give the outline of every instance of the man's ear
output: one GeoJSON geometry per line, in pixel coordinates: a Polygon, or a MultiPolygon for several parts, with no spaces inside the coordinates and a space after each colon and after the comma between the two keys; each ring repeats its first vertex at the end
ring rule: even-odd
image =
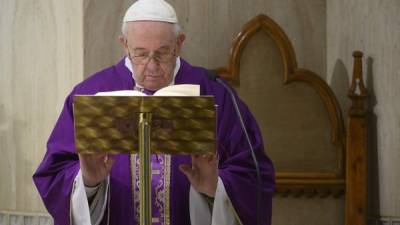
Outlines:
{"type": "Polygon", "coordinates": [[[177,49],[178,47],[177,51],[177,54],[179,54],[181,49],[182,49],[182,47],[186,37],[185,34],[181,33],[181,35],[180,33],[177,39],[177,49]]]}
{"type": "Polygon", "coordinates": [[[125,52],[127,53],[128,51],[128,47],[126,39],[123,35],[119,35],[121,36],[118,36],[118,41],[122,46],[125,52]]]}

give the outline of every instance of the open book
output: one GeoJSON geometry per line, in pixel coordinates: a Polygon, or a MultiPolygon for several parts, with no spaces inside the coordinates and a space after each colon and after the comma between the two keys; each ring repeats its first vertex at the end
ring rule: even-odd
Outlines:
{"type": "MultiPolygon", "coordinates": [[[[155,92],[153,96],[200,96],[200,85],[186,84],[181,84],[177,85],[173,85],[162,88],[155,92]]],[[[103,92],[99,92],[95,95],[100,96],[148,96],[144,93],[136,90],[123,90],[119,91],[103,92]]]]}
{"type": "Polygon", "coordinates": [[[152,113],[152,151],[173,154],[213,154],[216,148],[216,109],[214,96],[200,96],[200,86],[187,84],[166,87],[157,91],[154,96],[147,96],[141,92],[128,90],[122,91],[100,92],[96,96],[90,95],[75,95],[73,106],[76,151],[80,153],[103,153],[107,152],[118,153],[138,153],[139,134],[138,124],[141,113],[152,113]]]}

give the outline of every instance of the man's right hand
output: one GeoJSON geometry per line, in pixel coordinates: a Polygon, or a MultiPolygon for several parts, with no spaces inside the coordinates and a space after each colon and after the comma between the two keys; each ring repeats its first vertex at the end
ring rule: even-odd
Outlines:
{"type": "Polygon", "coordinates": [[[85,186],[92,187],[97,186],[101,182],[105,180],[109,173],[115,161],[114,155],[104,154],[79,154],[80,165],[83,179],[85,186]]]}

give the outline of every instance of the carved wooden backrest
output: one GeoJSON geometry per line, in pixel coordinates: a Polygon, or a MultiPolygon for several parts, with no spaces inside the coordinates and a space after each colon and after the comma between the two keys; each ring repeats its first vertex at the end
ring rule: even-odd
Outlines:
{"type": "Polygon", "coordinates": [[[317,75],[310,71],[297,68],[296,58],[290,41],[280,27],[273,21],[265,15],[260,15],[251,20],[243,29],[234,42],[228,67],[218,69],[217,72],[232,83],[239,94],[249,106],[257,119],[264,134],[264,138],[267,154],[273,159],[276,169],[277,192],[322,192],[333,191],[337,192],[344,189],[344,148],[345,144],[343,120],[338,103],[333,93],[326,83],[317,75]]]}
{"type": "MultiPolygon", "coordinates": [[[[343,119],[337,99],[329,86],[316,74],[308,70],[297,67],[296,58],[292,45],[285,33],[275,22],[265,15],[259,15],[246,24],[236,38],[232,47],[228,65],[226,68],[218,68],[216,71],[233,85],[239,95],[249,107],[256,118],[263,133],[264,143],[266,151],[274,163],[276,170],[277,193],[288,195],[292,194],[296,196],[306,194],[310,196],[341,196],[345,191],[349,192],[349,187],[346,187],[346,163],[345,159],[346,151],[346,139],[343,119]]],[[[348,217],[349,206],[348,196],[346,196],[346,221],[348,217]]],[[[332,204],[340,206],[340,201],[332,204]]],[[[364,167],[364,163],[358,166],[364,167]]]]}

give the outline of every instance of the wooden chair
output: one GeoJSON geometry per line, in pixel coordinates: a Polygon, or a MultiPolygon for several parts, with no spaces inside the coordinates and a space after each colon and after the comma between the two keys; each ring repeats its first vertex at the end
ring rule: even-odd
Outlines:
{"type": "Polygon", "coordinates": [[[366,117],[365,100],[367,95],[362,76],[362,52],[354,52],[354,70],[348,95],[352,103],[345,123],[342,116],[342,112],[334,93],[327,83],[319,76],[311,71],[297,67],[297,60],[291,42],[281,27],[266,15],[258,15],[246,24],[233,42],[227,67],[215,69],[218,74],[229,81],[248,105],[256,117],[263,132],[266,149],[266,153],[270,156],[276,167],[276,196],[285,196],[289,198],[304,197],[304,201],[315,198],[343,198],[344,219],[343,224],[350,225],[366,225],[367,195],[367,154],[366,117]]]}

